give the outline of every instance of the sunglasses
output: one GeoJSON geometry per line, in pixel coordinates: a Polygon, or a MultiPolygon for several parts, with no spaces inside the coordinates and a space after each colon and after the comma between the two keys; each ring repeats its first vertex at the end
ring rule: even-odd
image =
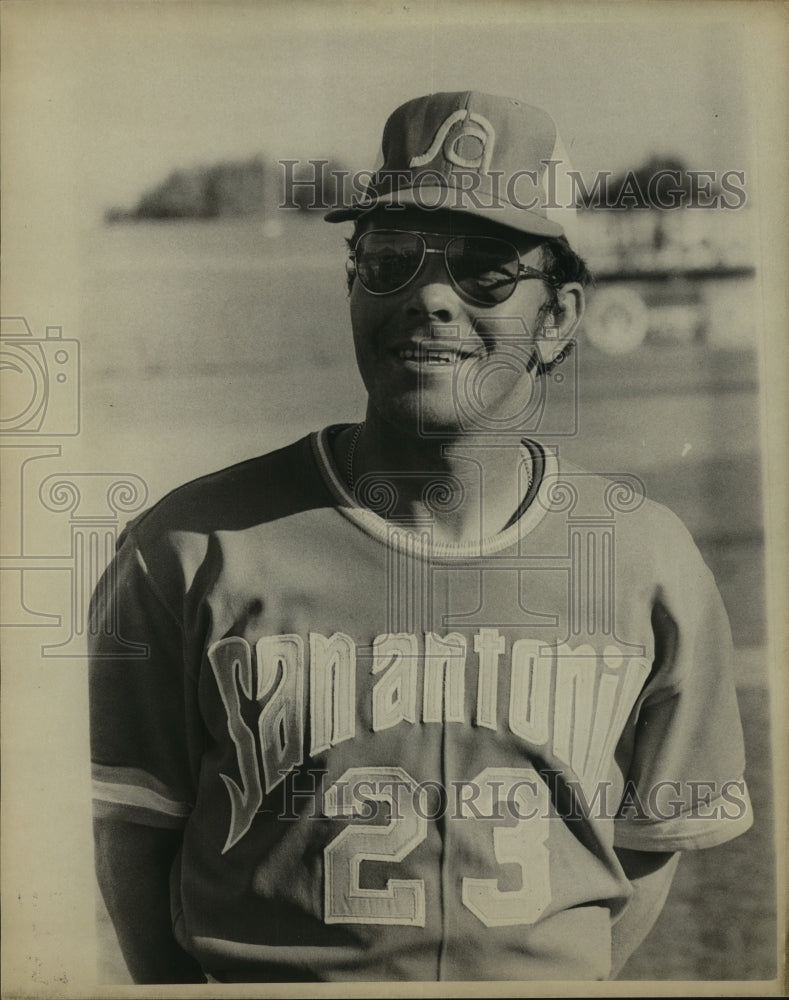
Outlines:
{"type": "Polygon", "coordinates": [[[363,234],[349,253],[348,271],[355,274],[367,292],[374,295],[392,294],[406,287],[420,272],[427,254],[443,254],[446,270],[453,284],[460,293],[477,304],[492,306],[506,301],[513,293],[519,280],[540,279],[555,287],[558,282],[545,272],[522,264],[516,246],[496,237],[474,236],[443,237],[437,234],[394,230],[372,230],[363,234]],[[446,240],[442,250],[427,246],[426,236],[446,240]]]}

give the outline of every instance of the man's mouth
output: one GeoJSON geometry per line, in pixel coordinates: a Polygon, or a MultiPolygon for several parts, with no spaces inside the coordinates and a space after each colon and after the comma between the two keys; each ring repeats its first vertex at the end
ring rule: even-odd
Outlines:
{"type": "Polygon", "coordinates": [[[469,353],[450,348],[429,348],[417,346],[397,348],[394,353],[398,360],[415,362],[421,364],[427,364],[439,366],[450,366],[471,356],[469,353]]]}

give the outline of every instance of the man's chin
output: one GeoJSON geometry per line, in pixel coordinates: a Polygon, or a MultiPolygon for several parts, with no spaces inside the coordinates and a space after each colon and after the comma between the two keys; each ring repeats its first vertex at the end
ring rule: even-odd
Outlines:
{"type": "Polygon", "coordinates": [[[460,414],[452,407],[447,408],[432,406],[418,398],[391,400],[380,409],[383,419],[391,428],[400,434],[428,438],[444,438],[451,439],[463,436],[466,431],[463,425],[460,414]]]}

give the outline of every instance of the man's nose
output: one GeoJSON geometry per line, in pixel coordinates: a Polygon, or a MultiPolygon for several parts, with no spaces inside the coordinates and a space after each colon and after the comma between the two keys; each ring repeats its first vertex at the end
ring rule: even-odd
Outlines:
{"type": "Polygon", "coordinates": [[[437,323],[444,324],[456,321],[462,308],[462,303],[447,272],[443,256],[438,254],[429,254],[421,271],[412,284],[406,308],[409,316],[427,318],[437,323]]]}

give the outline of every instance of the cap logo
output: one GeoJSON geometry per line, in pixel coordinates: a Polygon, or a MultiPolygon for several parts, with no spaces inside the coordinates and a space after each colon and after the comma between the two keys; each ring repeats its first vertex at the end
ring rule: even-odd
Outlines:
{"type": "Polygon", "coordinates": [[[463,109],[455,112],[448,116],[439,128],[430,147],[425,153],[413,157],[408,165],[413,168],[423,166],[433,160],[441,148],[446,160],[456,166],[466,169],[473,169],[487,173],[492,155],[495,138],[495,131],[491,123],[483,115],[463,109]],[[463,122],[462,126],[450,135],[450,131],[457,122],[463,122]]]}

